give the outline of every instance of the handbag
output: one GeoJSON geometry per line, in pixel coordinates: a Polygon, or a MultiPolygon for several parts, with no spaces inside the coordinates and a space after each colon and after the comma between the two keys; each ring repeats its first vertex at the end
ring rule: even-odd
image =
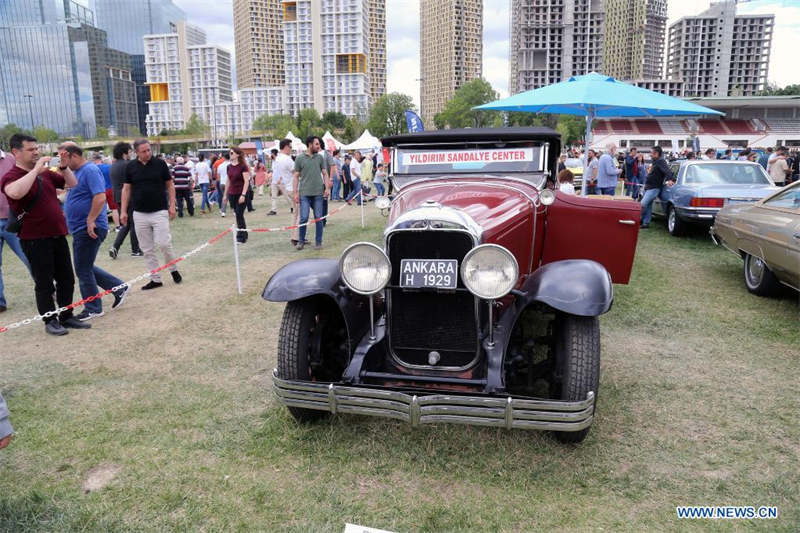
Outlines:
{"type": "Polygon", "coordinates": [[[9,205],[9,221],[6,227],[5,231],[12,233],[17,234],[21,231],[25,215],[31,211],[35,206],[40,196],[42,188],[42,180],[41,176],[37,176],[37,180],[38,184],[37,191],[34,197],[25,207],[22,213],[16,215],[9,205]]]}

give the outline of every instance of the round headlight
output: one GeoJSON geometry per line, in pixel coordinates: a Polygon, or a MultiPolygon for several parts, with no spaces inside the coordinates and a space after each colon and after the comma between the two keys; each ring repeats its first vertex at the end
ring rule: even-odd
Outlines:
{"type": "Polygon", "coordinates": [[[550,189],[545,189],[539,192],[539,200],[543,205],[548,206],[554,203],[556,197],[554,192],[550,189]]]}
{"type": "Polygon", "coordinates": [[[465,257],[460,268],[462,280],[469,291],[480,298],[489,300],[501,298],[510,292],[518,281],[519,268],[515,257],[504,247],[492,244],[486,244],[473,248],[465,257]]]}
{"type": "Polygon", "coordinates": [[[343,253],[339,262],[340,271],[344,282],[352,290],[357,293],[367,295],[373,294],[381,290],[388,284],[391,273],[391,266],[388,258],[381,248],[371,243],[356,243],[347,248],[343,253]]]}

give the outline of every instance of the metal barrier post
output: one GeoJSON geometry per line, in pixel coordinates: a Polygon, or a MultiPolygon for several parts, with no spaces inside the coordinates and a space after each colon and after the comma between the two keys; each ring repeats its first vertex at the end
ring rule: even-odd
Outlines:
{"type": "Polygon", "coordinates": [[[231,232],[233,240],[233,246],[236,272],[238,293],[241,295],[243,293],[242,288],[239,257],[238,244],[238,229],[234,223],[231,232]]]}

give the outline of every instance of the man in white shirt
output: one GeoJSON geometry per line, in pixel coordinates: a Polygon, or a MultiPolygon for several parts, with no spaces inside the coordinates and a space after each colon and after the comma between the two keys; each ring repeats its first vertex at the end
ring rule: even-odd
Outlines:
{"type": "Polygon", "coordinates": [[[223,155],[224,161],[217,168],[219,204],[221,217],[225,217],[226,215],[227,195],[224,194],[228,179],[227,169],[230,164],[230,154],[226,151],[223,155]]]}
{"type": "Polygon", "coordinates": [[[358,195],[357,204],[361,206],[362,196],[358,194],[362,191],[361,184],[361,161],[364,159],[360,151],[355,151],[349,164],[352,184],[352,189],[346,200],[349,205],[352,199],[358,195]]]}
{"type": "Polygon", "coordinates": [[[210,185],[211,168],[205,160],[205,155],[202,153],[199,157],[199,161],[194,165],[193,172],[193,177],[195,181],[201,189],[202,193],[201,208],[201,213],[205,213],[207,208],[210,213],[212,210],[212,205],[208,199],[208,192],[210,185]]]}
{"type": "Polygon", "coordinates": [[[279,194],[283,195],[283,197],[290,209],[290,212],[294,212],[292,199],[294,162],[291,158],[291,140],[287,139],[282,139],[279,144],[279,151],[273,163],[272,181],[270,189],[271,195],[271,209],[266,215],[277,215],[277,207],[279,194]]]}
{"type": "Polygon", "coordinates": [[[775,184],[779,186],[785,185],[787,175],[789,175],[791,171],[786,160],[786,150],[784,147],[780,147],[776,150],[776,154],[768,165],[770,176],[775,184]]]}

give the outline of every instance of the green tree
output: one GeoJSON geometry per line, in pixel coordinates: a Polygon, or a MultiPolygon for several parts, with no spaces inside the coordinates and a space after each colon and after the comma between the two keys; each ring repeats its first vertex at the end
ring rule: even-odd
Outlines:
{"type": "Polygon", "coordinates": [[[346,143],[350,143],[358,139],[365,129],[365,124],[357,117],[349,117],[346,123],[343,134],[343,141],[346,143]]]}
{"type": "Polygon", "coordinates": [[[321,119],[318,112],[313,108],[307,108],[300,111],[297,118],[297,125],[298,131],[297,135],[305,142],[305,138],[310,135],[317,135],[321,136],[324,132],[320,131],[321,119]]]}
{"type": "Polygon", "coordinates": [[[388,135],[397,135],[403,133],[406,127],[405,114],[405,110],[410,110],[417,111],[410,96],[398,93],[390,93],[380,97],[374,105],[370,113],[367,127],[371,133],[379,138],[388,135]]]}
{"type": "Polygon", "coordinates": [[[99,139],[108,139],[109,137],[109,133],[108,129],[101,126],[97,126],[96,138],[99,139]]]}
{"type": "Polygon", "coordinates": [[[9,141],[11,136],[17,133],[21,133],[30,134],[29,131],[13,123],[8,123],[0,129],[0,148],[5,151],[9,151],[9,141]]]}
{"type": "Polygon", "coordinates": [[[499,95],[485,79],[477,78],[462,85],[446,103],[444,109],[434,117],[434,122],[437,128],[441,129],[445,127],[452,128],[502,126],[502,117],[500,113],[495,111],[484,111],[474,110],[473,107],[487,103],[497,99],[499,95]]]}
{"type": "Polygon", "coordinates": [[[779,88],[777,84],[773,83],[768,83],[766,88],[758,93],[759,96],[779,96],[800,95],[800,84],[795,84],[789,85],[783,88],[779,88]]]}
{"type": "Polygon", "coordinates": [[[585,132],[586,121],[585,117],[573,115],[558,115],[558,122],[555,129],[562,135],[562,145],[572,144],[584,138],[585,132]]]}
{"type": "Polygon", "coordinates": [[[274,139],[281,139],[290,131],[296,129],[297,125],[295,119],[290,115],[265,115],[259,117],[253,122],[252,131],[257,132],[264,132],[265,135],[274,139]]]}
{"type": "Polygon", "coordinates": [[[347,120],[347,116],[340,112],[336,111],[327,111],[321,116],[321,121],[325,129],[329,130],[340,129],[345,128],[347,120]]]}
{"type": "Polygon", "coordinates": [[[186,135],[203,135],[209,130],[209,125],[198,116],[197,114],[193,113],[187,121],[182,133],[186,135]]]}

